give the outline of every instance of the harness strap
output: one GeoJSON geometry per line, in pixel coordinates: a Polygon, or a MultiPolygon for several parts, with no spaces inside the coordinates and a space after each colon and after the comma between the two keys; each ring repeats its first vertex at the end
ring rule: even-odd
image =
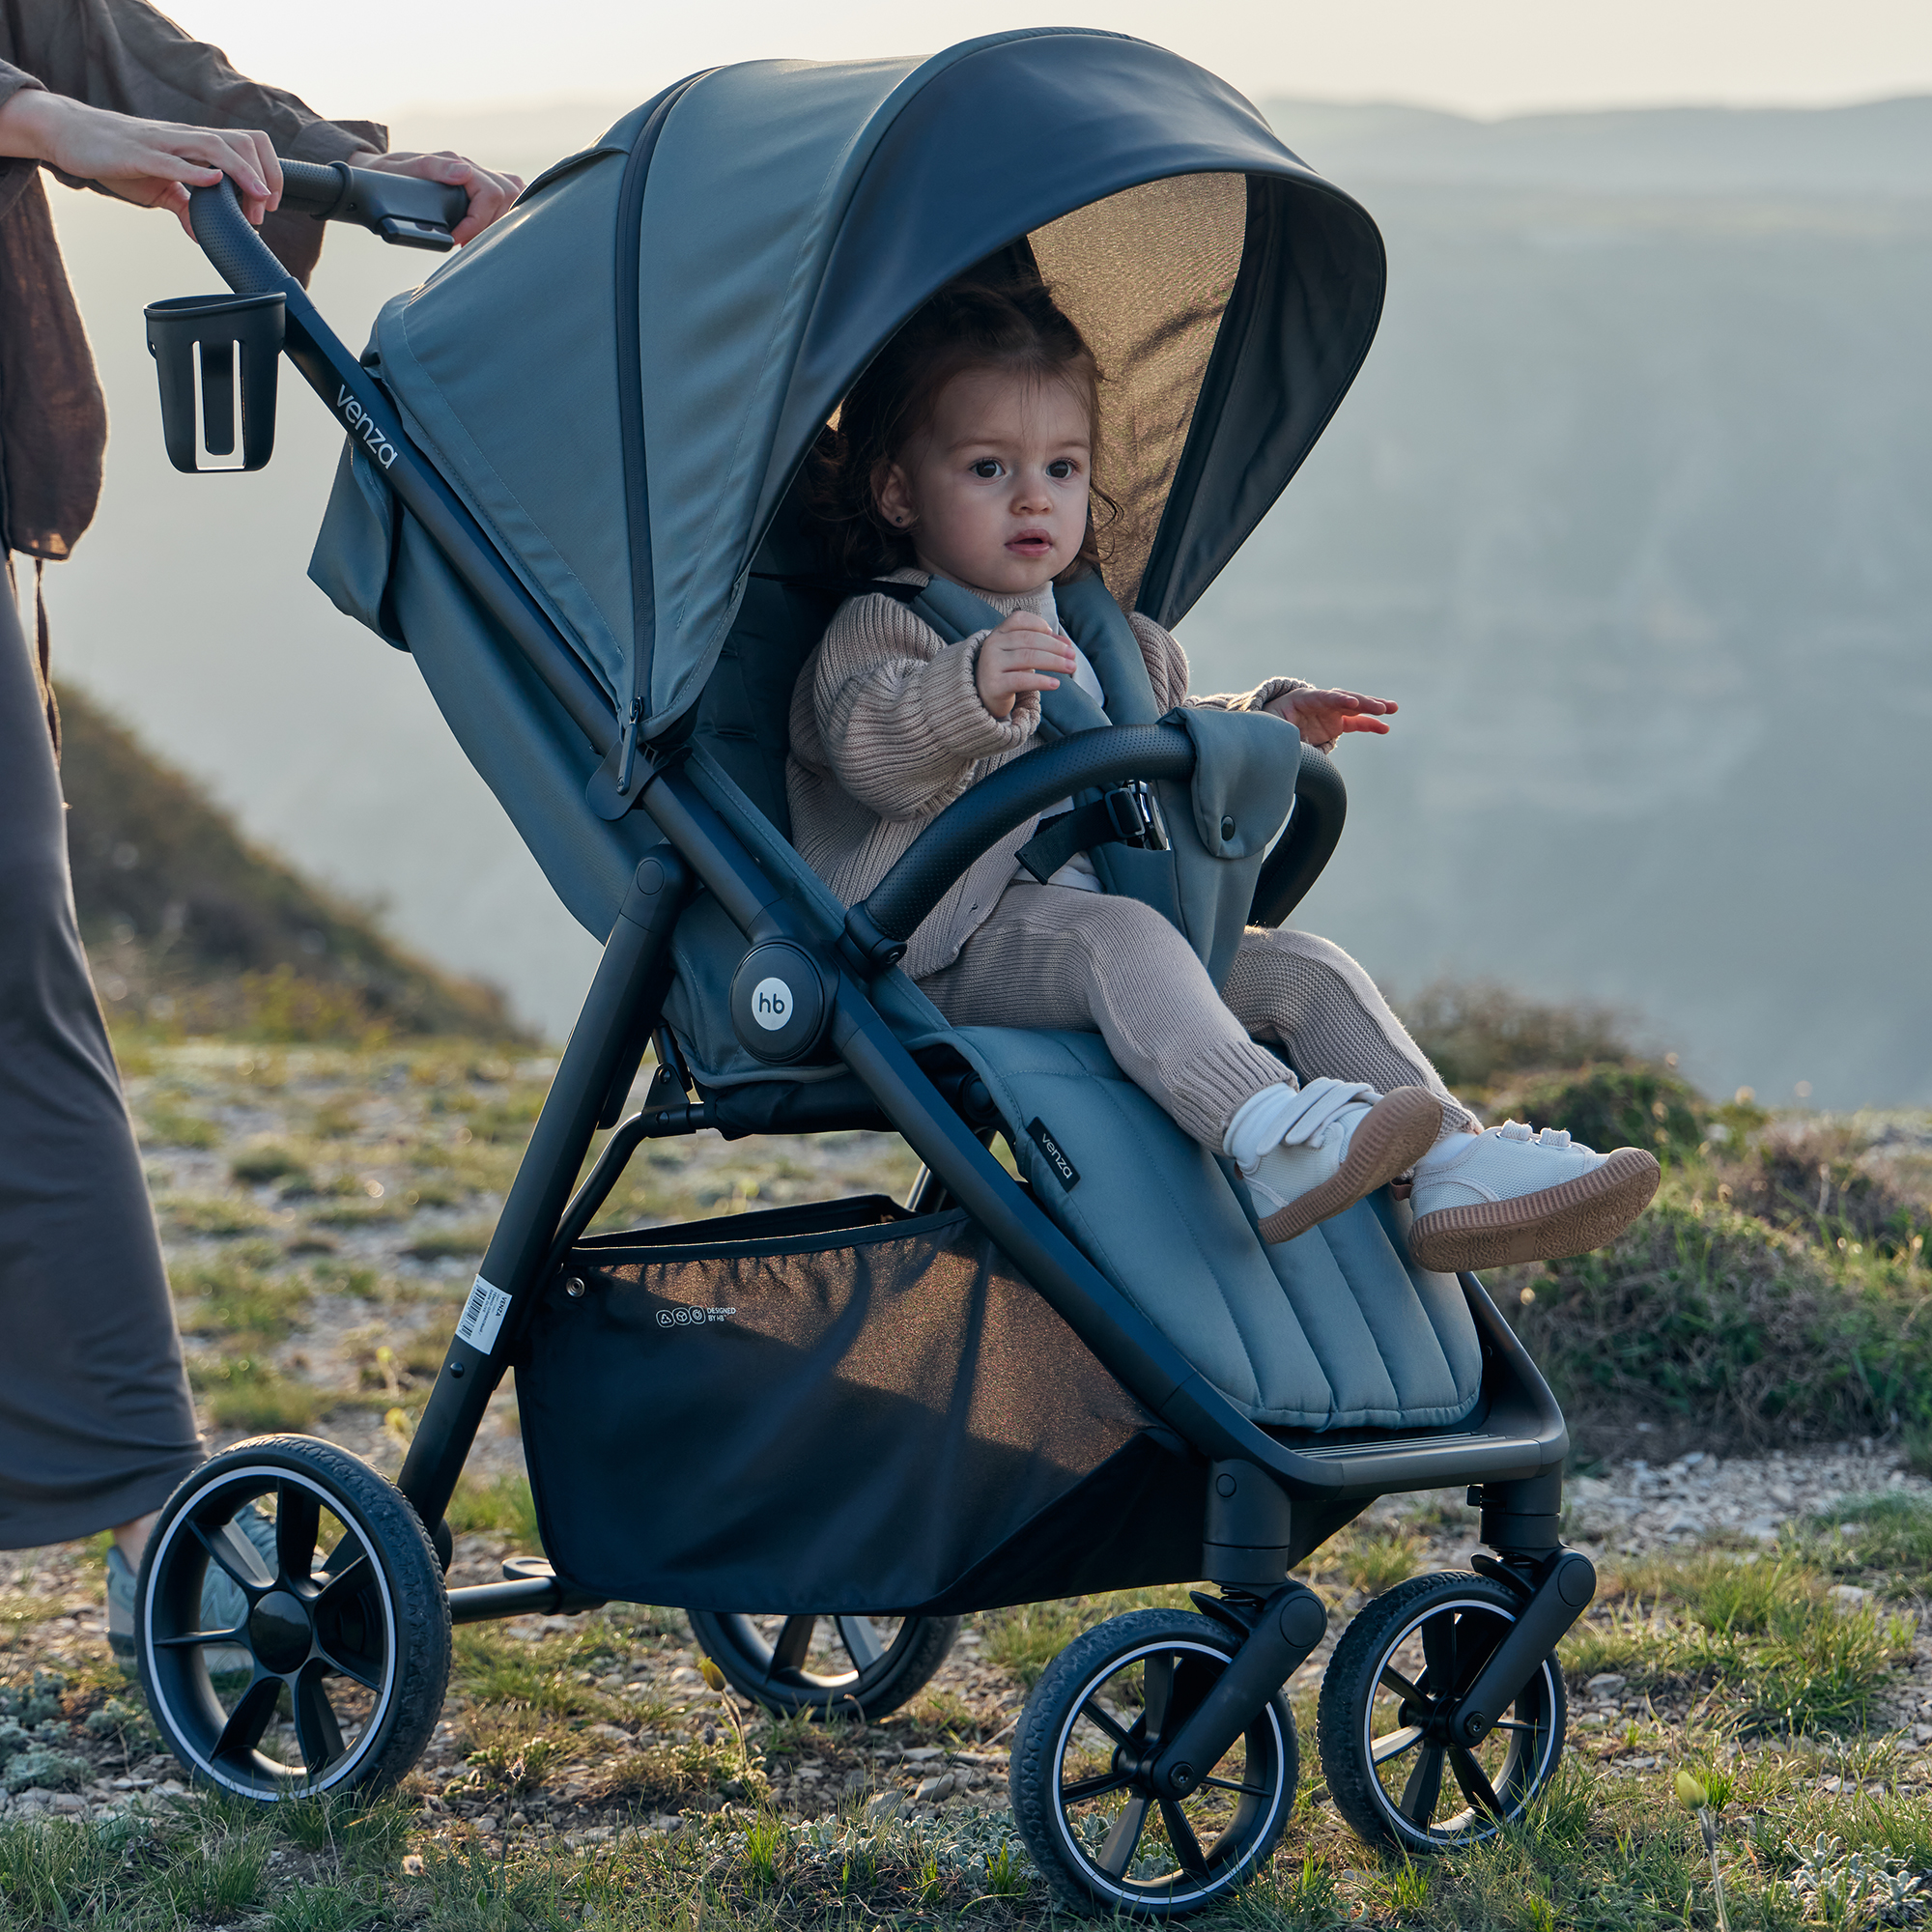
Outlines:
{"type": "Polygon", "coordinates": [[[1078,853],[1105,844],[1124,844],[1138,849],[1168,850],[1167,834],[1149,784],[1136,781],[1108,790],[1099,800],[1040,821],[1037,834],[1015,855],[1023,867],[1042,885],[1078,853]]]}

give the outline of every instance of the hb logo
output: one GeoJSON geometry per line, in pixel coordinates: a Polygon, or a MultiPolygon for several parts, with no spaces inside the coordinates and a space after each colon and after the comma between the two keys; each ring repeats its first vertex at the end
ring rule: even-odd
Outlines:
{"type": "Polygon", "coordinates": [[[754,987],[752,998],[753,1016],[759,1027],[768,1032],[780,1032],[791,1018],[794,1009],[792,990],[785,981],[775,977],[767,977],[754,987]]]}

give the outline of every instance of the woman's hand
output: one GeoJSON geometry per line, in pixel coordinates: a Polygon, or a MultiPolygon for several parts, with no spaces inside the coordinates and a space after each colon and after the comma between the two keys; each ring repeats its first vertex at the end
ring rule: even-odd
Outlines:
{"type": "Polygon", "coordinates": [[[1025,611],[1013,613],[984,639],[980,651],[977,668],[977,689],[990,715],[1003,721],[1010,718],[1018,694],[1058,689],[1058,673],[1070,676],[1076,668],[1072,647],[1044,618],[1025,611]]]}
{"type": "Polygon", "coordinates": [[[280,167],[268,134],[258,130],[217,129],[142,119],[97,108],[48,91],[22,88],[0,108],[0,155],[43,161],[76,179],[94,182],[130,203],[172,211],[189,235],[188,187],[213,185],[225,175],[234,181],[248,219],[257,225],[279,201],[283,183],[280,167]]]}
{"type": "Polygon", "coordinates": [[[1287,693],[1269,701],[1264,709],[1296,725],[1304,742],[1318,746],[1329,745],[1348,732],[1365,732],[1385,735],[1390,727],[1381,720],[1399,709],[1396,702],[1342,690],[1311,689],[1287,693]]]}
{"type": "Polygon", "coordinates": [[[409,175],[465,188],[469,196],[469,215],[452,231],[455,242],[460,245],[474,238],[508,210],[525,186],[523,179],[513,174],[493,172],[448,151],[434,153],[406,152],[352,157],[352,167],[409,175]]]}

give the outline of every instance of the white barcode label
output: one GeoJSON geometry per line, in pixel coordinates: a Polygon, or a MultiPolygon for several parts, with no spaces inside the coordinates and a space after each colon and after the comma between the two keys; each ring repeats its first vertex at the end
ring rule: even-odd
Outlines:
{"type": "Polygon", "coordinates": [[[505,1315],[511,1304],[511,1295],[490,1284],[479,1273],[469,1294],[457,1329],[459,1339],[486,1354],[493,1349],[505,1315]]]}

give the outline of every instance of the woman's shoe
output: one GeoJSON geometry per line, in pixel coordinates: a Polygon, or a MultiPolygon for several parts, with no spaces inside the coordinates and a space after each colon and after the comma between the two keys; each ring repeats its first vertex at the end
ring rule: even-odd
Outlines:
{"type": "Polygon", "coordinates": [[[1414,1218],[1408,1237],[1409,1254],[1417,1265],[1433,1271],[1450,1272],[1575,1255],[1604,1245],[1630,1225],[1650,1202],[1661,1178],[1660,1164],[1647,1151],[1627,1147],[1603,1154],[1572,1141],[1567,1132],[1511,1122],[1478,1134],[1453,1137],[1417,1161],[1410,1200],[1414,1218]]]}
{"type": "MultiPolygon", "coordinates": [[[[1306,1138],[1277,1145],[1262,1154],[1251,1173],[1242,1166],[1264,1239],[1271,1244],[1292,1240],[1412,1168],[1439,1136],[1443,1120],[1440,1100],[1425,1089],[1408,1087],[1377,1097],[1371,1089],[1349,1090],[1368,1097],[1346,1099],[1306,1138]]],[[[1317,1083],[1302,1091],[1313,1094],[1317,1083]]]]}

